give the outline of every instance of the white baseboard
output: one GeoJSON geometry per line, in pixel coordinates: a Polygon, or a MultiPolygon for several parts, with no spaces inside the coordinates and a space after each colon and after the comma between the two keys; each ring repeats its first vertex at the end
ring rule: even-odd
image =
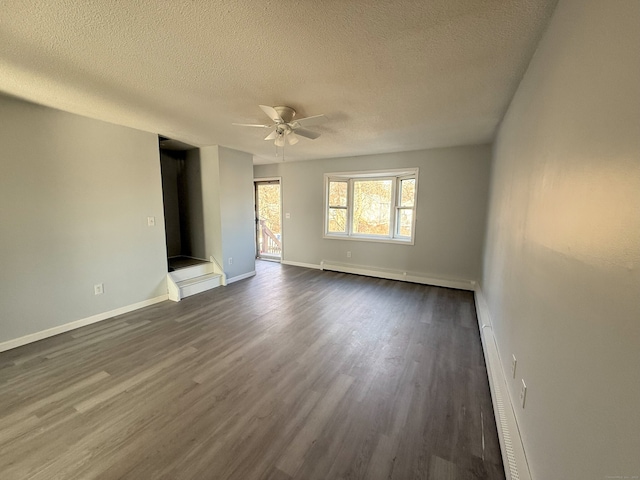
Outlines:
{"type": "Polygon", "coordinates": [[[157,297],[102,313],[54,327],[0,343],[0,352],[15,348],[40,340],[95,323],[148,306],[164,301],[168,299],[168,293],[157,297]]]}
{"type": "Polygon", "coordinates": [[[507,480],[532,480],[522,440],[514,411],[514,404],[511,398],[507,384],[507,377],[504,372],[492,326],[490,312],[481,288],[477,285],[475,291],[475,300],[480,333],[488,376],[493,406],[505,473],[507,480]]]}
{"type": "Polygon", "coordinates": [[[307,268],[316,269],[321,270],[322,269],[321,265],[305,263],[301,262],[289,261],[283,260],[282,259],[281,264],[296,266],[307,268]]]}
{"type": "Polygon", "coordinates": [[[250,272],[233,277],[226,280],[226,283],[229,284],[248,278],[249,278],[256,275],[256,271],[255,270],[250,272]]]}
{"type": "Polygon", "coordinates": [[[473,291],[475,288],[475,282],[470,280],[452,279],[439,278],[418,273],[372,267],[347,264],[323,260],[320,265],[321,269],[325,270],[356,274],[393,280],[397,280],[442,287],[473,291]]]}

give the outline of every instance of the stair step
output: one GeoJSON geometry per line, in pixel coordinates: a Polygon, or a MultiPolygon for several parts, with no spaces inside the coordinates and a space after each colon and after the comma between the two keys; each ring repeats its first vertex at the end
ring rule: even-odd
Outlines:
{"type": "Polygon", "coordinates": [[[221,275],[212,273],[207,274],[179,281],[175,283],[180,288],[180,298],[184,298],[192,295],[206,291],[221,285],[221,275]]]}
{"type": "Polygon", "coordinates": [[[213,266],[212,262],[202,263],[203,264],[194,265],[189,267],[181,268],[169,273],[172,279],[177,283],[189,279],[202,276],[213,273],[213,266]]]}
{"type": "Polygon", "coordinates": [[[212,273],[208,273],[203,275],[183,280],[176,282],[179,287],[183,287],[192,285],[212,279],[219,279],[222,275],[212,273]]]}

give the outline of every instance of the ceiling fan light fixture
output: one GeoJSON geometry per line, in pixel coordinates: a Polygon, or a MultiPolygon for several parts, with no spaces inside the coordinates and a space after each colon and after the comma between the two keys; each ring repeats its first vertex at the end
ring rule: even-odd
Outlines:
{"type": "Polygon", "coordinates": [[[265,137],[265,140],[274,140],[276,147],[282,147],[287,143],[290,145],[294,145],[299,142],[299,138],[294,132],[301,136],[312,140],[318,138],[321,134],[302,127],[320,124],[326,122],[327,118],[323,114],[294,120],[296,113],[293,108],[285,106],[277,106],[273,107],[265,105],[259,105],[263,112],[275,123],[270,125],[248,124],[240,124],[234,123],[234,125],[250,127],[271,128],[275,129],[270,134],[265,137]]]}

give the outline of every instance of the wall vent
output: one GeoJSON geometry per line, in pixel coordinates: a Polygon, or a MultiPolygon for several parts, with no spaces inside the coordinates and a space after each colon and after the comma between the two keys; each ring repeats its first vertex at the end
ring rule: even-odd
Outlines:
{"type": "Polygon", "coordinates": [[[475,300],[481,337],[491,393],[506,478],[510,480],[531,480],[531,476],[523,445],[522,439],[513,408],[513,402],[510,396],[496,341],[493,331],[487,304],[480,288],[476,285],[475,300]]]}
{"type": "MultiPolygon", "coordinates": [[[[513,444],[506,412],[501,382],[496,373],[496,368],[491,368],[491,381],[493,393],[494,411],[497,411],[497,422],[501,435],[503,447],[503,457],[506,452],[506,458],[503,458],[503,461],[508,468],[511,480],[521,480],[518,471],[516,457],[514,453],[513,444]]],[[[485,327],[489,329],[492,328],[483,324],[483,331],[485,327]]],[[[493,341],[493,334],[488,334],[492,339],[488,341],[493,341]]],[[[483,332],[484,336],[487,334],[483,332]]]]}

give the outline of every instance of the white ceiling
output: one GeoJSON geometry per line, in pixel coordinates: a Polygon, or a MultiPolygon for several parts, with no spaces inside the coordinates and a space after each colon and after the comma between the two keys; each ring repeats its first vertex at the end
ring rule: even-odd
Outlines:
{"type": "Polygon", "coordinates": [[[185,0],[26,0],[5,0],[0,11],[0,91],[48,106],[160,134],[198,146],[218,144],[255,154],[257,164],[276,160],[274,143],[262,140],[269,130],[234,127],[231,123],[268,123],[258,104],[291,106],[297,110],[297,118],[324,113],[330,121],[313,129],[323,134],[317,140],[300,139],[299,144],[286,148],[286,160],[302,160],[481,143],[491,141],[557,0],[185,0]]]}

